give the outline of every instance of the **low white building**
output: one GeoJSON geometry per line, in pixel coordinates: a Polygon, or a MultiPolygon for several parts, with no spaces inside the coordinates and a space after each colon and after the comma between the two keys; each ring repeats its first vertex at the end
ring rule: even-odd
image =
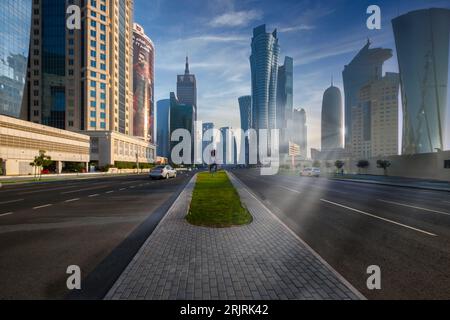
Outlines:
{"type": "Polygon", "coordinates": [[[90,137],[85,135],[29,122],[6,116],[0,114],[0,171],[2,175],[27,175],[33,173],[33,168],[30,164],[39,153],[40,150],[44,150],[51,160],[56,162],[56,170],[60,174],[65,162],[82,163],[87,168],[90,158],[90,137]]]}

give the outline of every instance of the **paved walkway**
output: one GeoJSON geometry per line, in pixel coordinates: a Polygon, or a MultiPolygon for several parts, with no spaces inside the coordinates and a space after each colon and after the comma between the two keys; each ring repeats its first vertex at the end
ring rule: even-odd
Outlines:
{"type": "Polygon", "coordinates": [[[157,228],[149,238],[107,295],[105,299],[149,299],[153,300],[166,299],[194,300],[279,299],[358,299],[363,298],[339,276],[317,257],[271,213],[243,187],[233,176],[232,181],[237,188],[243,202],[254,217],[254,222],[248,226],[224,229],[215,229],[191,226],[184,219],[187,212],[194,184],[194,178],[157,228]]]}

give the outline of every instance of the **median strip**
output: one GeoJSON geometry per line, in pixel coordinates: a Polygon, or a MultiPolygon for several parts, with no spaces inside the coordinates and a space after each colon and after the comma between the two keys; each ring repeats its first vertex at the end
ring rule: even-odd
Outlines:
{"type": "Polygon", "coordinates": [[[438,235],[423,230],[421,229],[416,228],[388,219],[377,216],[363,211],[346,206],[341,204],[323,199],[320,199],[320,201],[340,207],[352,211],[371,217],[377,219],[393,224],[399,226],[418,232],[434,237],[438,235]]]}
{"type": "Polygon", "coordinates": [[[407,207],[410,208],[421,210],[430,212],[435,213],[446,215],[450,215],[450,213],[441,211],[434,210],[426,208],[410,205],[405,204],[391,201],[381,200],[383,199],[378,199],[378,201],[390,204],[407,207]]]}
{"type": "Polygon", "coordinates": [[[253,219],[247,209],[242,206],[240,198],[236,190],[230,181],[225,171],[220,171],[214,174],[208,173],[202,173],[198,174],[196,183],[192,198],[188,215],[186,217],[187,221],[193,225],[200,226],[218,228],[222,228],[245,225],[251,223],[253,219]]]}

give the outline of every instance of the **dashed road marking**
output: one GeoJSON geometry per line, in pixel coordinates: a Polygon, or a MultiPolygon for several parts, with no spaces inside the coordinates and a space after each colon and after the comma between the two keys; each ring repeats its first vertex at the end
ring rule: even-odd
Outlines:
{"type": "Polygon", "coordinates": [[[6,213],[0,214],[0,217],[9,216],[7,215],[11,215],[14,213],[12,212],[8,212],[6,213]]]}
{"type": "Polygon", "coordinates": [[[75,199],[66,200],[65,203],[68,203],[78,201],[81,199],[79,198],[73,198],[75,199]]]}
{"type": "Polygon", "coordinates": [[[382,200],[383,199],[378,199],[378,201],[382,202],[399,206],[402,206],[415,209],[426,211],[430,212],[435,213],[446,215],[450,215],[450,213],[436,210],[420,207],[412,205],[405,204],[392,201],[382,200]]]}
{"type": "Polygon", "coordinates": [[[12,200],[1,202],[0,203],[1,204],[7,204],[19,202],[24,201],[24,199],[18,199],[16,200],[12,200]]]}
{"type": "Polygon", "coordinates": [[[34,210],[40,209],[52,206],[52,204],[47,204],[45,205],[38,206],[31,208],[34,210]]]}

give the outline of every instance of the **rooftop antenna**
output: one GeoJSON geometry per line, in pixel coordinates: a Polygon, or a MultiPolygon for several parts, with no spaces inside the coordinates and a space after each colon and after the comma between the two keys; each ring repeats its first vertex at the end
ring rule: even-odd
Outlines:
{"type": "Polygon", "coordinates": [[[331,75],[331,86],[333,87],[334,86],[333,75],[331,75]]]}

